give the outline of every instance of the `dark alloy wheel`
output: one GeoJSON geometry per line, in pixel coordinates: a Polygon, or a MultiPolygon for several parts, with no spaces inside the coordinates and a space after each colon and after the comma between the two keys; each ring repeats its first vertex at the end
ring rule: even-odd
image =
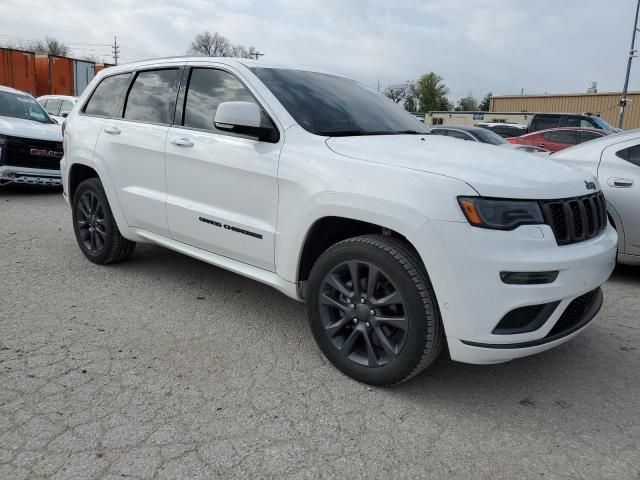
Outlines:
{"type": "Polygon", "coordinates": [[[119,262],[127,258],[133,253],[136,244],[121,235],[112,212],[101,182],[98,178],[89,178],[79,184],[72,198],[72,213],[74,230],[79,247],[87,258],[96,264],[106,264],[119,262]]]}
{"type": "Polygon", "coordinates": [[[313,335],[323,353],[339,370],[357,380],[374,385],[392,385],[410,378],[424,369],[436,358],[442,349],[444,332],[432,286],[421,262],[412,248],[402,240],[381,235],[366,235],[348,239],[334,245],[324,252],[315,263],[309,276],[306,300],[307,313],[313,335]]]}
{"type": "Polygon", "coordinates": [[[338,265],[324,277],[321,294],[318,300],[320,314],[326,335],[334,345],[344,356],[357,364],[370,367],[377,367],[385,365],[397,357],[404,347],[408,331],[408,321],[406,315],[406,306],[402,295],[386,273],[374,264],[364,261],[352,260],[338,265]]]}
{"type": "Polygon", "coordinates": [[[95,193],[91,191],[85,191],[79,198],[77,204],[76,221],[80,237],[87,251],[93,254],[98,254],[104,248],[106,236],[105,219],[105,214],[103,206],[95,193]]]}

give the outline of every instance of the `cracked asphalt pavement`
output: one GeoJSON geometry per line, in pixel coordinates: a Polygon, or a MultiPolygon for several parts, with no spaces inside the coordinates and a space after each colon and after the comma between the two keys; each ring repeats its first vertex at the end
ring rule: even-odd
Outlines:
{"type": "Polygon", "coordinates": [[[496,366],[470,366],[441,358],[424,373],[397,388],[369,388],[342,375],[325,360],[313,341],[302,305],[261,284],[155,246],[140,245],[129,262],[103,268],[84,259],[74,239],[69,212],[59,192],[13,188],[0,191],[0,479],[65,479],[296,478],[437,479],[450,478],[639,479],[640,471],[640,268],[618,268],[605,287],[605,306],[590,328],[571,342],[544,354],[496,366]]]}

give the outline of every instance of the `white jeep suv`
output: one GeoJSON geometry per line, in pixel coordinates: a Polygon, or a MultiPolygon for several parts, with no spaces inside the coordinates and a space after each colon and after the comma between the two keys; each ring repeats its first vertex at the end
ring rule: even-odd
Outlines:
{"type": "Polygon", "coordinates": [[[533,155],[432,135],[427,127],[393,103],[356,82],[330,74],[270,66],[263,62],[199,57],[151,61],[109,68],[97,75],[67,119],[62,166],[64,194],[70,204],[78,246],[90,261],[103,264],[127,259],[137,242],[155,243],[275,287],[292,298],[305,301],[313,335],[323,353],[339,369],[357,380],[378,385],[394,384],[417,374],[437,357],[446,342],[453,360],[481,364],[497,363],[550,349],[580,333],[602,306],[602,286],[614,268],[617,235],[607,222],[604,199],[594,176],[533,155]]]}

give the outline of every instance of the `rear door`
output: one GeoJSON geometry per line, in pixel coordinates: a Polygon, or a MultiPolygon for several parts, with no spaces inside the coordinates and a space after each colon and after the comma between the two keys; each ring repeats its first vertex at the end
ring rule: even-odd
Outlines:
{"type": "Polygon", "coordinates": [[[168,237],[165,202],[166,198],[166,170],[164,150],[166,137],[174,114],[179,81],[182,69],[177,67],[143,69],[137,72],[127,91],[122,114],[116,118],[106,119],[95,151],[102,155],[111,173],[114,185],[129,226],[141,228],[168,237]]]}
{"type": "Polygon", "coordinates": [[[219,103],[231,101],[256,102],[263,112],[263,123],[273,123],[268,112],[248,83],[238,73],[223,67],[218,68],[193,66],[185,77],[185,90],[181,88],[180,105],[184,114],[178,113],[174,126],[170,130],[166,144],[167,172],[167,218],[172,237],[181,242],[258,267],[271,271],[275,270],[274,252],[278,198],[277,167],[283,139],[272,142],[260,141],[253,137],[217,129],[213,123],[219,103]]]}
{"type": "Polygon", "coordinates": [[[606,147],[603,153],[598,170],[598,178],[608,203],[612,206],[622,222],[624,231],[625,249],[624,253],[632,255],[640,255],[640,223],[638,214],[640,202],[640,145],[637,139],[606,147]]]}

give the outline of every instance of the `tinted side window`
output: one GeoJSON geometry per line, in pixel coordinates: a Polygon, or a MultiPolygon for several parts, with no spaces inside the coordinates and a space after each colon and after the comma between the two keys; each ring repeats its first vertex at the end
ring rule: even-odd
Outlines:
{"type": "MultiPolygon", "coordinates": [[[[196,68],[191,71],[186,97],[184,119],[184,126],[194,128],[215,131],[214,120],[218,105],[223,102],[235,101],[256,102],[249,90],[233,75],[222,70],[201,68],[196,68]]],[[[220,130],[221,132],[228,133],[228,131],[220,130]]]]}
{"type": "Polygon", "coordinates": [[[532,126],[534,131],[540,130],[544,130],[558,127],[560,118],[559,117],[538,115],[536,116],[532,126]]]}
{"type": "Polygon", "coordinates": [[[568,117],[566,121],[566,127],[591,128],[600,128],[593,122],[589,118],[578,117],[568,117]]]}
{"type": "Polygon", "coordinates": [[[84,109],[85,113],[91,115],[110,117],[114,112],[115,108],[122,93],[128,83],[130,77],[130,73],[126,73],[105,78],[96,88],[84,109]]]}
{"type": "Polygon", "coordinates": [[[62,101],[61,99],[48,99],[47,103],[45,108],[48,113],[52,115],[58,115],[60,110],[60,108],[62,101]]]}
{"type": "Polygon", "coordinates": [[[434,133],[439,134],[437,135],[447,136],[447,131],[446,129],[438,128],[433,128],[432,131],[434,133]]]}
{"type": "Polygon", "coordinates": [[[577,142],[576,135],[576,131],[557,131],[553,132],[548,132],[545,136],[549,141],[558,143],[571,144],[576,144],[577,142]]]}
{"type": "Polygon", "coordinates": [[[581,131],[578,136],[578,143],[582,143],[599,138],[601,138],[601,135],[596,134],[598,133],[581,131]]]}
{"type": "Polygon", "coordinates": [[[176,100],[176,83],[179,69],[170,69],[143,71],[138,73],[127,97],[124,112],[125,119],[150,123],[171,124],[176,100]]]}
{"type": "Polygon", "coordinates": [[[617,152],[616,155],[621,158],[639,167],[640,167],[640,145],[637,145],[617,152]]]}

